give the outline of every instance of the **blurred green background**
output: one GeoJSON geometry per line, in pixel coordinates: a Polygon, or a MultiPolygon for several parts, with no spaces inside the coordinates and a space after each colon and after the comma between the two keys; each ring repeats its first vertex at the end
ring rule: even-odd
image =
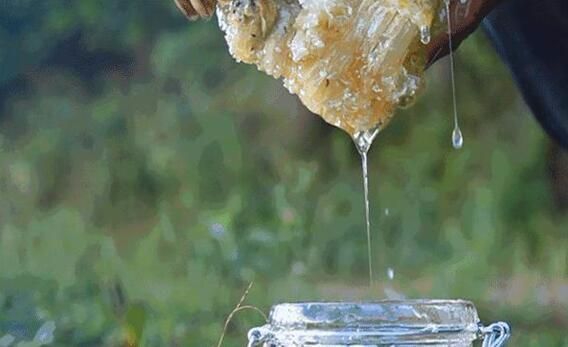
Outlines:
{"type": "MultiPolygon", "coordinates": [[[[215,20],[189,24],[170,1],[126,2],[102,0],[7,1],[0,1],[0,346],[214,346],[221,333],[223,322],[251,280],[255,283],[246,302],[267,311],[273,303],[302,300],[382,299],[396,292],[411,298],[465,298],[475,301],[484,322],[507,320],[515,328],[511,346],[568,346],[568,156],[548,139],[525,107],[508,73],[481,31],[465,42],[457,56],[458,103],[466,146],[458,152],[451,147],[452,112],[446,60],[439,61],[429,72],[429,89],[415,107],[402,111],[378,138],[370,155],[372,234],[377,288],[368,289],[362,183],[359,158],[349,137],[310,114],[276,81],[230,58],[215,20]],[[387,268],[395,269],[395,280],[388,279],[387,268]]],[[[243,312],[230,325],[224,346],[244,346],[247,329],[263,322],[255,312],[243,312]]]]}

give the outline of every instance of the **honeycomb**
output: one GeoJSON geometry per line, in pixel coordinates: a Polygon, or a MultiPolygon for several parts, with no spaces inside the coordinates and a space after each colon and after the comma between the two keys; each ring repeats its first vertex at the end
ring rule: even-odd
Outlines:
{"type": "Polygon", "coordinates": [[[276,78],[281,78],[286,88],[292,93],[297,94],[306,107],[331,124],[342,129],[354,137],[363,132],[384,127],[392,117],[396,108],[410,105],[424,86],[425,46],[430,37],[430,31],[443,4],[438,0],[218,0],[217,13],[220,27],[223,31],[231,54],[237,61],[256,65],[258,69],[276,78]]]}

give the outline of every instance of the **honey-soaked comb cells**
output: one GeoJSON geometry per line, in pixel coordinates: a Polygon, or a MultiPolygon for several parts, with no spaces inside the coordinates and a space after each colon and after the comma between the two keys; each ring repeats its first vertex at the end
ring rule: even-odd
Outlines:
{"type": "Polygon", "coordinates": [[[329,123],[341,128],[353,136],[359,132],[386,125],[397,107],[410,105],[424,85],[425,47],[430,35],[430,29],[441,5],[440,0],[219,0],[217,10],[220,26],[225,33],[230,52],[236,60],[257,65],[259,69],[277,78],[282,78],[287,89],[300,97],[301,101],[313,112],[319,115],[329,123]]]}

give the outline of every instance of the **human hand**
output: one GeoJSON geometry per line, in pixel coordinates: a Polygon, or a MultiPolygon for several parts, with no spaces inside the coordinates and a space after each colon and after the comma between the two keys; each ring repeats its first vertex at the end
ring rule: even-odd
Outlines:
{"type": "MultiPolygon", "coordinates": [[[[501,0],[468,0],[464,3],[459,0],[450,0],[450,7],[452,34],[452,46],[453,50],[457,49],[461,42],[476,30],[480,23],[501,0]]],[[[449,53],[449,36],[446,29],[446,31],[433,38],[427,47],[427,65],[428,67],[436,61],[449,53]]]]}
{"type": "Polygon", "coordinates": [[[196,20],[202,18],[208,18],[213,15],[217,1],[218,0],[174,0],[176,4],[179,9],[188,19],[192,20],[196,20]]]}

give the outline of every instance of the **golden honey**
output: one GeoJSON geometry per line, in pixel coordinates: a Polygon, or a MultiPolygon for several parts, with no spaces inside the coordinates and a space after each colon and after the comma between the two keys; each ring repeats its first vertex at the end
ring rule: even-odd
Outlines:
{"type": "Polygon", "coordinates": [[[429,30],[438,14],[441,4],[439,0],[218,0],[217,11],[220,26],[224,33],[231,54],[238,61],[256,65],[259,69],[276,78],[282,78],[285,86],[291,93],[297,94],[305,105],[328,122],[344,130],[353,136],[358,133],[386,125],[397,107],[411,104],[424,85],[425,44],[429,39],[429,30]]]}

